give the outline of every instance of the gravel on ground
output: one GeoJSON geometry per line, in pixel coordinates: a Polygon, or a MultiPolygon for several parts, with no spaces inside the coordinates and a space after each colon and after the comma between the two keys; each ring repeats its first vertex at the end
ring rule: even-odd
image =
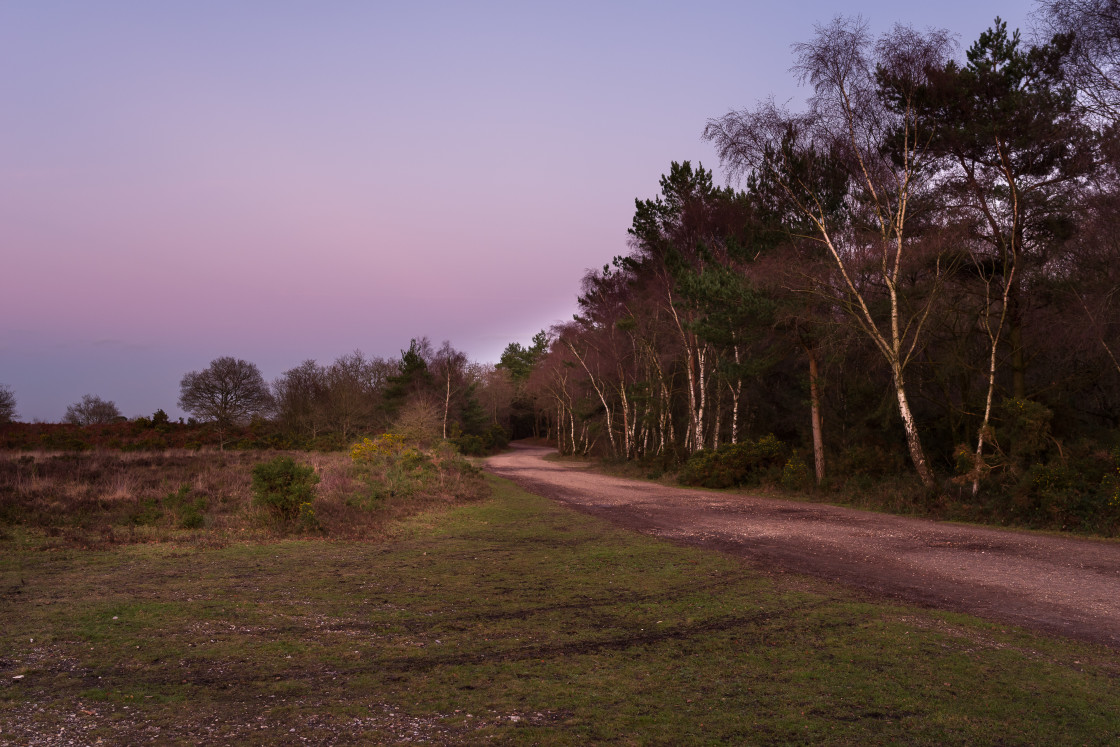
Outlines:
{"type": "Polygon", "coordinates": [[[761,497],[745,492],[724,492],[680,488],[599,474],[585,465],[544,459],[553,449],[516,444],[513,450],[487,459],[487,469],[535,493],[634,530],[688,544],[717,549],[743,557],[762,570],[801,573],[831,580],[885,597],[955,611],[1120,648],[1120,542],[974,526],[876,513],[843,507],[761,497]]]}

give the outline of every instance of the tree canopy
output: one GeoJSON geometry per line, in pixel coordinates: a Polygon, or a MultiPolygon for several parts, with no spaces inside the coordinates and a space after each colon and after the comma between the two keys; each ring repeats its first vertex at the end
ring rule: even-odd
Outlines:
{"type": "Polygon", "coordinates": [[[109,423],[122,417],[117,405],[112,400],[105,400],[95,395],[85,394],[81,400],[68,406],[62,422],[83,426],[109,423]]]}
{"type": "Polygon", "coordinates": [[[273,401],[269,389],[256,365],[247,361],[227,356],[214,359],[207,368],[201,371],[192,371],[184,376],[180,384],[179,407],[200,420],[216,423],[224,449],[224,436],[230,427],[246,421],[255,415],[265,413],[272,407],[273,401]]]}

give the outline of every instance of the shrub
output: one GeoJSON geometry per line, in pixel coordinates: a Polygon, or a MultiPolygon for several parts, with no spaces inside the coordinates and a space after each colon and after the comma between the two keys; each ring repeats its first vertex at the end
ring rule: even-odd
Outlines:
{"type": "Polygon", "coordinates": [[[1020,448],[1011,459],[1000,453],[1002,460],[982,482],[978,501],[958,507],[975,513],[964,518],[1032,526],[1115,534],[1120,516],[1120,452],[1110,452],[1091,442],[1080,442],[1064,448],[1051,439],[1056,448],[1051,450],[1042,438],[1048,433],[1048,410],[1012,399],[1010,406],[1017,422],[1020,448]]]}
{"type": "Polygon", "coordinates": [[[767,435],[753,442],[749,440],[734,444],[726,444],[717,450],[702,450],[692,455],[681,470],[677,480],[682,484],[712,488],[724,488],[747,484],[754,485],[764,481],[776,482],[780,479],[787,449],[774,435],[767,435]]]}
{"type": "Polygon", "coordinates": [[[405,435],[396,433],[383,433],[375,439],[365,438],[360,442],[350,446],[350,457],[354,462],[369,461],[378,457],[400,454],[405,448],[405,435]]]}
{"type": "Polygon", "coordinates": [[[312,467],[297,464],[291,457],[283,456],[260,464],[253,468],[252,477],[252,486],[255,503],[264,508],[277,518],[289,522],[301,517],[313,518],[311,507],[314,496],[314,489],[319,480],[312,467]]]}
{"type": "Polygon", "coordinates": [[[503,426],[494,423],[486,432],[485,437],[489,449],[495,451],[501,450],[507,447],[509,442],[509,437],[503,426]]]}
{"type": "Polygon", "coordinates": [[[889,451],[879,446],[871,445],[859,445],[850,447],[842,452],[836,463],[836,473],[848,477],[858,477],[881,478],[891,477],[906,471],[905,460],[897,451],[889,451]]]}
{"type": "Polygon", "coordinates": [[[1054,526],[1060,528],[1077,528],[1108,533],[1117,519],[1119,475],[1117,452],[1086,452],[1085,448],[1073,447],[1065,454],[1031,465],[1012,490],[1012,516],[1033,526],[1054,526]]]}
{"type": "Polygon", "coordinates": [[[1113,511],[1120,511],[1120,447],[1113,449],[1110,454],[1111,462],[1108,469],[1102,477],[1099,490],[1105,504],[1113,511]]]}
{"type": "Polygon", "coordinates": [[[127,523],[137,526],[155,525],[163,516],[163,512],[161,509],[159,499],[150,497],[143,499],[137,499],[131,511],[127,514],[126,519],[127,523]]]}
{"type": "Polygon", "coordinates": [[[812,484],[813,479],[808,467],[798,452],[794,451],[783,467],[781,483],[784,488],[791,490],[803,490],[809,488],[812,484]]]}
{"type": "Polygon", "coordinates": [[[205,512],[208,507],[208,503],[205,497],[201,496],[195,498],[191,498],[191,487],[185,484],[180,486],[177,492],[169,494],[164,500],[165,504],[177,513],[179,520],[179,526],[184,529],[198,529],[203,527],[205,523],[205,512]]]}
{"type": "Polygon", "coordinates": [[[504,449],[508,446],[509,436],[502,426],[494,424],[480,435],[472,433],[459,435],[455,435],[451,440],[457,447],[461,454],[472,456],[484,456],[504,449]]]}
{"type": "Polygon", "coordinates": [[[453,442],[462,454],[470,456],[485,456],[487,452],[486,444],[481,436],[470,434],[462,435],[454,439],[453,442]]]}
{"type": "Polygon", "coordinates": [[[361,505],[370,510],[404,510],[409,505],[419,507],[429,502],[479,498],[487,492],[480,472],[461,456],[452,442],[440,442],[429,448],[421,448],[416,443],[392,434],[387,434],[375,440],[367,439],[351,447],[354,478],[366,486],[365,501],[351,501],[348,505],[356,507],[361,505]]]}
{"type": "Polygon", "coordinates": [[[1039,403],[1023,399],[1007,399],[1002,402],[999,408],[1002,436],[1010,445],[1009,453],[1012,471],[1017,474],[1025,471],[1042,459],[1049,446],[1050,438],[1050,425],[1053,413],[1047,408],[1039,403]]]}
{"type": "Polygon", "coordinates": [[[422,474],[426,469],[432,465],[432,459],[426,454],[416,449],[409,449],[401,453],[398,463],[402,470],[416,474],[422,474]]]}

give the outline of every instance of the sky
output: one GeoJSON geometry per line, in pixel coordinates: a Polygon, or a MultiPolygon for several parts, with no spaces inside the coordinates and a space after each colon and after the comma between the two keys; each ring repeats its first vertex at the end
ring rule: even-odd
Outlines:
{"type": "Polygon", "coordinates": [[[449,342],[478,362],[496,362],[505,346],[571,317],[582,275],[625,251],[635,198],[652,198],[672,161],[701,162],[724,181],[714,150],[699,137],[707,120],[772,96],[796,106],[806,95],[790,74],[791,47],[838,13],[863,16],[878,33],[897,23],[950,29],[965,48],[998,16],[1026,30],[1032,3],[947,0],[938,3],[828,2],[330,2],[171,0],[160,2],[8,0],[0,6],[0,381],[15,392],[20,420],[55,422],[87,392],[115,402],[125,416],[149,415],[159,407],[176,417],[179,380],[223,354],[250,360],[270,381],[309,357],[326,364],[356,348],[371,356],[398,356],[414,336],[449,342]]]}

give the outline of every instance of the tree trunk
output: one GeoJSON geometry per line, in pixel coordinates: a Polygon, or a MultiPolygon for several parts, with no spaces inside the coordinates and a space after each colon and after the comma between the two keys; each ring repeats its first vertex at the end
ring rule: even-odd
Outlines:
{"type": "MultiPolygon", "coordinates": [[[[730,439],[732,444],[738,443],[738,430],[739,408],[742,386],[742,378],[737,372],[735,384],[733,387],[728,384],[732,397],[731,428],[730,439]]],[[[738,373],[741,362],[739,345],[733,346],[734,361],[738,373]]]]}
{"type": "Polygon", "coordinates": [[[731,425],[730,438],[731,444],[738,444],[738,438],[739,404],[740,403],[742,384],[742,379],[737,379],[735,387],[730,387],[732,398],[731,425]]]}
{"type": "MultiPolygon", "coordinates": [[[[987,301],[984,312],[984,323],[990,345],[990,354],[985,408],[982,422],[978,432],[972,487],[972,496],[978,495],[983,461],[983,450],[988,433],[996,379],[997,354],[1002,332],[1012,307],[1011,300],[1017,265],[1012,264],[1004,284],[1001,301],[1001,312],[996,330],[993,334],[990,322],[990,285],[986,287],[985,296],[987,301]]],[[[1013,347],[1015,345],[1016,329],[1013,327],[1010,333],[1013,347]]],[[[1022,376],[1015,382],[1022,387],[1022,376]]]]}
{"type": "Polygon", "coordinates": [[[443,418],[443,439],[447,440],[447,429],[451,391],[451,373],[450,364],[448,364],[446,386],[445,404],[443,418]]]}
{"type": "Polygon", "coordinates": [[[915,419],[911,411],[905,391],[903,373],[900,367],[896,364],[892,366],[894,382],[900,415],[902,419],[906,435],[907,442],[912,462],[923,485],[929,488],[935,487],[935,480],[924,455],[915,419]]]}
{"type": "Polygon", "coordinates": [[[714,388],[713,427],[712,448],[718,450],[720,443],[721,418],[722,398],[722,389],[717,383],[714,388]]]}
{"type": "Polygon", "coordinates": [[[705,445],[704,428],[704,424],[707,395],[706,387],[707,387],[705,363],[704,346],[697,346],[699,389],[698,407],[695,426],[695,437],[697,446],[697,450],[703,449],[705,445]]]}
{"type": "Polygon", "coordinates": [[[689,422],[685,447],[690,452],[698,451],[702,446],[696,445],[698,427],[697,422],[697,401],[695,387],[695,364],[691,349],[686,346],[687,363],[686,369],[688,388],[689,422]]]}
{"type": "Polygon", "coordinates": [[[620,378],[620,382],[618,386],[619,396],[621,408],[623,437],[623,456],[624,460],[629,460],[632,456],[632,450],[634,446],[632,438],[630,405],[626,392],[625,380],[620,378]]]}
{"type": "Polygon", "coordinates": [[[820,406],[818,383],[819,375],[818,362],[815,347],[806,347],[809,360],[810,397],[814,462],[816,485],[821,486],[825,476],[825,462],[823,444],[822,421],[820,406]]]}
{"type": "Polygon", "coordinates": [[[566,341],[566,345],[580,364],[588,376],[589,381],[598,397],[604,409],[606,420],[606,426],[608,434],[612,457],[617,456],[618,452],[614,430],[613,417],[613,412],[606,399],[602,387],[591,372],[583,357],[577,353],[573,344],[566,341]]]}

